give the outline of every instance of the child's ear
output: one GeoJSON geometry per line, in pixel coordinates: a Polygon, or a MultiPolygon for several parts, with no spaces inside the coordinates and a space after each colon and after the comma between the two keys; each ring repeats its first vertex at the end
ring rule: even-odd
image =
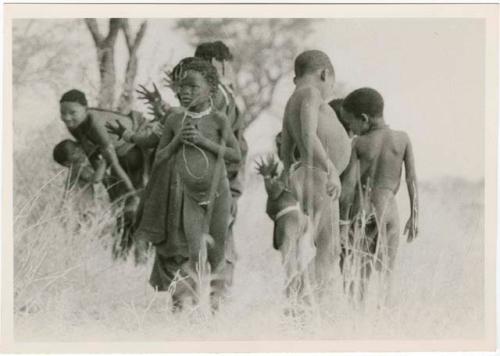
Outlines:
{"type": "Polygon", "coordinates": [[[327,77],[328,74],[326,69],[322,69],[320,73],[320,77],[321,81],[326,81],[327,77]]]}
{"type": "Polygon", "coordinates": [[[294,77],[293,79],[293,83],[296,84],[297,82],[297,77],[294,77]]]}
{"type": "Polygon", "coordinates": [[[360,115],[363,121],[363,122],[368,123],[369,123],[370,118],[369,117],[367,114],[363,113],[360,115]]]}

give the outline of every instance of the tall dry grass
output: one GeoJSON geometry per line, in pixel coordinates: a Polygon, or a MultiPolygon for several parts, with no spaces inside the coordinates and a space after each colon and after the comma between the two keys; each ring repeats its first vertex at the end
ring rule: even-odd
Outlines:
{"type": "MultiPolygon", "coordinates": [[[[134,266],[133,260],[112,262],[111,256],[113,215],[103,191],[96,205],[80,206],[81,200],[71,195],[66,201],[61,200],[64,172],[49,159],[53,141],[40,139],[39,145],[15,151],[15,234],[14,239],[15,335],[18,340],[97,341],[169,340],[208,339],[212,340],[231,339],[236,340],[307,338],[345,339],[360,338],[473,338],[482,334],[484,317],[483,304],[484,277],[483,272],[483,184],[451,179],[420,184],[420,236],[410,245],[401,237],[393,280],[392,293],[387,305],[378,303],[385,287],[377,277],[372,278],[367,290],[365,308],[353,307],[343,292],[342,279],[338,270],[334,271],[336,283],[328,305],[306,311],[297,317],[285,316],[284,307],[296,307],[285,300],[283,291],[284,275],[278,251],[272,250],[272,224],[265,214],[265,193],[262,180],[249,170],[244,194],[239,203],[239,214],[235,228],[236,242],[239,255],[232,294],[213,317],[188,309],[181,313],[172,313],[169,293],[156,293],[148,284],[152,258],[146,265],[134,266]]],[[[404,191],[399,194],[402,226],[409,213],[404,191]]]]}

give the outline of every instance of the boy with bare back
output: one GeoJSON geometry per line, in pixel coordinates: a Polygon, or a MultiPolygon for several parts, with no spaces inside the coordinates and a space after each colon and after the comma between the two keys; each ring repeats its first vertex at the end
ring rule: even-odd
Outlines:
{"type": "MultiPolygon", "coordinates": [[[[375,258],[387,257],[387,261],[380,260],[387,273],[393,269],[400,233],[399,216],[395,196],[399,189],[403,165],[405,166],[406,182],[409,194],[411,209],[410,217],[404,231],[408,234],[407,241],[410,242],[417,236],[418,206],[416,174],[411,142],[406,132],[392,130],[386,123],[383,116],[384,102],[382,97],[376,90],[369,88],[361,88],[353,92],[346,97],[342,105],[342,116],[348,123],[351,130],[358,136],[353,140],[352,152],[349,165],[342,177],[342,193],[340,211],[342,224],[341,229],[343,238],[347,239],[349,220],[356,216],[363,208],[368,215],[373,214],[378,227],[373,239],[368,246],[369,253],[373,254],[378,250],[382,255],[375,258]],[[355,196],[357,191],[362,191],[366,201],[355,196]],[[360,183],[361,187],[356,186],[360,183]]],[[[381,263],[374,265],[380,267],[381,263]]]]}
{"type": "Polygon", "coordinates": [[[349,162],[350,145],[348,136],[328,102],[332,95],[335,77],[333,65],[326,53],[316,50],[302,52],[295,60],[295,79],[296,89],[288,101],[285,110],[282,132],[281,156],[284,164],[284,178],[299,201],[303,211],[308,217],[313,229],[313,242],[316,247],[313,266],[315,282],[320,288],[330,285],[336,258],[339,252],[339,221],[338,200],[341,189],[339,177],[349,162]],[[297,149],[299,153],[298,161],[292,165],[294,161],[293,153],[297,149]]]}

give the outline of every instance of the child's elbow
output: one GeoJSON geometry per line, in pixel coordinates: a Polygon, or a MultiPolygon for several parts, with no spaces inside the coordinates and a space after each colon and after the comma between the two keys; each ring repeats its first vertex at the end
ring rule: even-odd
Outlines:
{"type": "Polygon", "coordinates": [[[238,164],[242,161],[242,157],[241,152],[240,150],[234,150],[236,151],[232,153],[228,159],[231,163],[238,164]]]}

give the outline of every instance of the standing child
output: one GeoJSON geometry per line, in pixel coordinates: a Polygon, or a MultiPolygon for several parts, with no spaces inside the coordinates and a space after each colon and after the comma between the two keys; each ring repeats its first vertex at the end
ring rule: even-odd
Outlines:
{"type": "Polygon", "coordinates": [[[152,174],[144,195],[144,210],[136,236],[141,239],[152,242],[156,248],[156,256],[150,280],[151,285],[160,290],[173,289],[174,305],[181,307],[184,300],[190,297],[196,299],[200,295],[193,295],[192,290],[198,290],[194,277],[201,267],[198,263],[207,241],[207,258],[211,273],[211,300],[216,304],[224,289],[223,273],[225,261],[225,248],[230,210],[230,196],[229,185],[224,160],[237,163],[241,158],[241,153],[236,139],[224,114],[214,110],[211,104],[213,96],[217,89],[218,79],[216,70],[210,63],[196,58],[182,60],[173,70],[173,79],[176,83],[177,92],[181,105],[186,109],[181,113],[172,113],[165,120],[152,174]]]}
{"type": "Polygon", "coordinates": [[[237,216],[238,205],[238,201],[243,192],[243,187],[245,172],[245,162],[248,146],[243,134],[245,127],[242,112],[241,101],[237,103],[238,98],[234,91],[234,74],[232,69],[232,65],[233,56],[228,47],[221,41],[215,41],[213,42],[205,42],[198,45],[195,51],[195,57],[203,59],[209,62],[216,68],[219,78],[218,90],[214,97],[214,104],[217,109],[225,113],[230,125],[231,129],[238,141],[242,159],[237,163],[226,162],[226,166],[229,182],[231,194],[231,217],[229,223],[228,239],[226,245],[226,268],[225,273],[226,285],[229,289],[233,282],[234,271],[238,258],[235,243],[234,228],[237,216]]]}
{"type": "MultiPolygon", "coordinates": [[[[370,241],[364,244],[366,252],[373,255],[377,252],[375,266],[384,268],[388,275],[393,269],[400,236],[399,216],[395,196],[399,189],[403,164],[405,168],[406,182],[410,199],[411,214],[404,231],[408,234],[407,242],[411,242],[417,235],[418,229],[418,207],[417,186],[415,166],[411,142],[406,132],[392,130],[386,123],[383,116],[384,102],[382,97],[376,90],[369,88],[361,88],[350,93],[345,99],[342,106],[342,116],[348,123],[352,131],[358,136],[353,141],[352,153],[349,165],[343,176],[342,183],[341,212],[343,241],[348,242],[349,220],[358,218],[360,213],[366,216],[372,215],[375,219],[377,227],[372,232],[364,233],[370,241]]],[[[367,280],[372,270],[368,264],[363,271],[364,276],[367,280]]]]}
{"type": "Polygon", "coordinates": [[[331,285],[336,259],[339,253],[338,200],[340,193],[340,175],[348,164],[350,152],[350,146],[347,134],[327,101],[332,95],[335,78],[333,65],[326,54],[318,50],[302,52],[295,60],[295,90],[286,105],[283,123],[281,149],[285,173],[283,177],[288,179],[291,188],[301,205],[303,212],[308,215],[317,252],[310,267],[315,271],[315,282],[320,291],[331,285]],[[298,161],[294,165],[296,149],[299,154],[298,161]]]}

